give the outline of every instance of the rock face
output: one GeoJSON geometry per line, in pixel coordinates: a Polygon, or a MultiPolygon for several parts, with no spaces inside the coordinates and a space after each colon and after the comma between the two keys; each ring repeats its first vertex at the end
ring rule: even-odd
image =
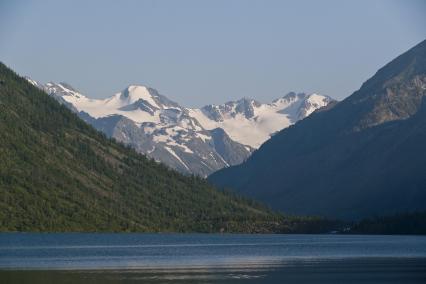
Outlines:
{"type": "Polygon", "coordinates": [[[108,136],[133,147],[138,151],[179,171],[186,174],[196,174],[204,177],[222,168],[239,164],[246,160],[252,152],[256,148],[278,130],[282,129],[307,116],[315,110],[329,103],[331,99],[325,96],[300,94],[291,93],[269,104],[263,104],[250,99],[243,99],[217,106],[213,105],[206,106],[200,109],[192,109],[186,108],[160,94],[154,89],[143,86],[132,85],[122,91],[106,99],[91,99],[83,95],[66,83],[48,83],[44,85],[27,78],[30,83],[42,89],[75,112],[84,120],[108,136]]]}
{"type": "Polygon", "coordinates": [[[357,91],[341,102],[329,106],[277,134],[264,144],[243,164],[214,173],[209,179],[217,185],[233,188],[239,192],[260,199],[274,208],[290,213],[324,215],[329,217],[354,219],[376,215],[390,215],[396,213],[426,209],[426,152],[424,148],[426,139],[426,40],[397,58],[382,68],[357,91]]]}

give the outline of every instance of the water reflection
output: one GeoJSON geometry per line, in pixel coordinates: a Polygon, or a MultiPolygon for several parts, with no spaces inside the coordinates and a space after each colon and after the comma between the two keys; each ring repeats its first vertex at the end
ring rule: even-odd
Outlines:
{"type": "Polygon", "coordinates": [[[52,270],[48,271],[40,270],[6,270],[0,271],[0,283],[129,283],[139,282],[144,283],[302,283],[414,283],[426,283],[426,258],[371,258],[363,259],[353,258],[355,259],[299,260],[272,262],[268,263],[262,262],[258,265],[254,262],[234,264],[227,266],[196,267],[151,269],[120,269],[86,270],[52,270]]]}
{"type": "Polygon", "coordinates": [[[426,283],[426,237],[416,236],[345,236],[323,235],[228,235],[128,234],[0,234],[0,283],[133,283],[137,282],[150,283],[343,283],[426,283]]]}

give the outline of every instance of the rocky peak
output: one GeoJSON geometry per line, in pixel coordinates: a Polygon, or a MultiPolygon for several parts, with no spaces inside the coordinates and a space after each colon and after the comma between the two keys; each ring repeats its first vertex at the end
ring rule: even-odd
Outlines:
{"type": "Polygon", "coordinates": [[[358,130],[378,125],[387,122],[409,118],[418,111],[426,94],[426,40],[407,52],[401,55],[377,71],[375,75],[364,83],[359,90],[342,102],[342,105],[346,108],[356,110],[358,114],[354,117],[353,126],[354,130],[358,130]]]}

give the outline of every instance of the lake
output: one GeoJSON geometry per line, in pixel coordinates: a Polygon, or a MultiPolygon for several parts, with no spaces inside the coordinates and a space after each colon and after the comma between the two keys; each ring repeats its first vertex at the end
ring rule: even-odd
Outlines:
{"type": "Polygon", "coordinates": [[[352,235],[284,235],[178,234],[136,234],[132,233],[104,234],[63,233],[59,234],[41,233],[1,233],[0,238],[0,283],[133,283],[137,282],[150,283],[426,283],[426,236],[374,236],[352,235]]]}

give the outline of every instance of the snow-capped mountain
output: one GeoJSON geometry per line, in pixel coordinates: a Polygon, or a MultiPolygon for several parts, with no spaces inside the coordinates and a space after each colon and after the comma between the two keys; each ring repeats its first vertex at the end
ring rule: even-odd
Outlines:
{"type": "Polygon", "coordinates": [[[240,100],[228,102],[222,105],[208,105],[200,109],[190,109],[190,116],[196,118],[203,128],[207,129],[222,128],[233,140],[245,145],[257,148],[268,139],[276,132],[281,130],[308,116],[317,109],[325,106],[332,101],[331,97],[315,94],[296,93],[292,92],[268,104],[263,104],[255,100],[244,98],[240,100]]]}
{"type": "Polygon", "coordinates": [[[247,159],[253,150],[258,147],[274,133],[290,125],[331,101],[329,97],[314,94],[308,95],[291,93],[268,104],[263,104],[246,98],[221,105],[209,105],[199,109],[186,108],[160,94],[154,89],[143,86],[133,85],[110,97],[103,99],[93,99],[85,96],[66,83],[53,83],[41,84],[28,78],[29,82],[42,89],[75,112],[83,119],[107,135],[130,146],[156,160],[162,162],[183,173],[206,176],[219,169],[240,163],[247,159]]]}
{"type": "Polygon", "coordinates": [[[125,90],[105,99],[90,99],[65,83],[48,83],[43,85],[32,80],[28,80],[33,84],[44,90],[74,111],[83,119],[105,134],[133,147],[138,151],[147,155],[156,160],[160,161],[181,172],[188,174],[194,174],[205,176],[221,168],[241,163],[250,155],[252,149],[231,140],[225,132],[218,129],[204,129],[195,118],[189,116],[189,111],[185,108],[163,96],[153,89],[143,86],[129,86],[125,90]]]}

